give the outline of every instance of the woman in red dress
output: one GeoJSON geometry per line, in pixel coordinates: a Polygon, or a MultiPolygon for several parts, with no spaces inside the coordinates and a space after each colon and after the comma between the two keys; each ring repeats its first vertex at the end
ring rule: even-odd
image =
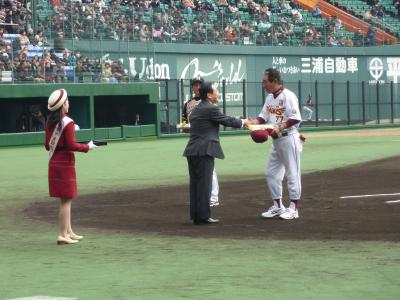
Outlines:
{"type": "Polygon", "coordinates": [[[72,199],[77,197],[77,190],[74,151],[87,152],[96,147],[92,141],[88,144],[82,144],[76,143],[75,130],[74,121],[67,116],[69,108],[69,103],[66,89],[55,90],[49,97],[48,102],[48,108],[50,111],[46,125],[46,142],[45,146],[49,153],[49,162],[48,173],[49,191],[50,197],[60,198],[59,219],[59,234],[57,240],[57,244],[72,244],[76,243],[83,238],[73,232],[71,225],[71,207],[72,199]]]}

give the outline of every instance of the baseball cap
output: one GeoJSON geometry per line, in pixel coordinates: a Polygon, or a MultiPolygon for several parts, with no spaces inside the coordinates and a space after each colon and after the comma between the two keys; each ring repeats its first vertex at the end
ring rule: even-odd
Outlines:
{"type": "Polygon", "coordinates": [[[202,77],[198,76],[192,79],[192,83],[191,83],[192,85],[198,83],[202,84],[203,82],[204,84],[204,79],[202,77]]]}

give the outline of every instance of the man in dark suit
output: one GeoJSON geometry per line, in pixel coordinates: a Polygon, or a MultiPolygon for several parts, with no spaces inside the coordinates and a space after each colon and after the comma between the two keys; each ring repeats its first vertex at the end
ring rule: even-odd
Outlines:
{"type": "Polygon", "coordinates": [[[190,181],[190,217],[195,225],[218,223],[219,220],[210,218],[210,207],[209,202],[211,193],[212,177],[214,166],[214,158],[224,159],[224,155],[219,140],[219,128],[220,124],[228,127],[240,128],[244,125],[248,125],[250,121],[227,116],[222,113],[216,105],[219,98],[219,94],[217,89],[213,83],[203,83],[200,89],[200,94],[201,102],[194,108],[189,117],[191,126],[190,134],[190,138],[183,155],[187,157],[189,169],[190,181]]]}

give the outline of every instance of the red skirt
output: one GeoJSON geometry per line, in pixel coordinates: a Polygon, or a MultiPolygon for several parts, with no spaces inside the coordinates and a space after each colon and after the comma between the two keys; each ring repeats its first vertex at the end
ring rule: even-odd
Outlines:
{"type": "Polygon", "coordinates": [[[51,159],[49,163],[48,173],[49,191],[50,197],[64,198],[64,199],[77,197],[77,187],[75,165],[75,157],[73,151],[56,151],[51,159]]]}

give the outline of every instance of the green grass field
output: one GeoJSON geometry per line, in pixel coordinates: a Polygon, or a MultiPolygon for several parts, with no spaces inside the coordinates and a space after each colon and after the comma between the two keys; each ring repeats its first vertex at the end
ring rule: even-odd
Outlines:
{"type": "MultiPolygon", "coordinates": [[[[57,230],[54,225],[26,220],[19,211],[33,201],[54,201],[47,196],[47,154],[43,147],[28,147],[0,148],[0,300],[41,295],[82,299],[321,299],[400,299],[400,244],[387,242],[298,241],[202,239],[121,234],[93,229],[76,228],[77,232],[85,235],[86,239],[77,245],[61,247],[55,245],[57,230]]],[[[80,194],[85,194],[148,187],[156,185],[188,184],[186,160],[181,156],[187,139],[150,139],[140,141],[116,142],[87,154],[77,154],[77,170],[80,194]]],[[[302,163],[303,173],[329,169],[391,156],[400,155],[400,136],[331,137],[331,133],[324,133],[321,137],[309,138],[304,147],[302,163]]],[[[227,159],[215,163],[221,181],[263,176],[269,144],[255,144],[246,136],[226,136],[221,139],[227,159]]]]}

